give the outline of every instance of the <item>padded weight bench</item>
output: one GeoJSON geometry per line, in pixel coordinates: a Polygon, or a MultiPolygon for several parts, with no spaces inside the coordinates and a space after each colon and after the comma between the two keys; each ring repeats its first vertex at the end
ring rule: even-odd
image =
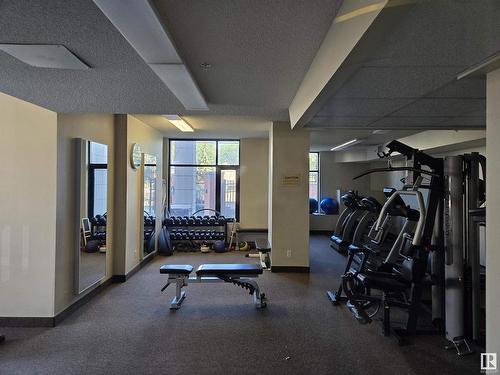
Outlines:
{"type": "Polygon", "coordinates": [[[228,282],[248,290],[253,297],[256,308],[262,308],[266,307],[266,301],[265,294],[260,292],[257,282],[251,279],[258,277],[263,271],[262,265],[256,264],[201,264],[196,271],[196,277],[189,276],[193,270],[193,266],[189,265],[162,265],[159,273],[168,275],[168,279],[167,284],[161,289],[162,293],[170,284],[175,283],[176,287],[176,295],[171,302],[170,309],[179,309],[186,296],[186,292],[181,289],[190,282],[195,283],[222,282],[228,282]]]}
{"type": "Polygon", "coordinates": [[[266,270],[270,270],[271,268],[271,262],[270,257],[271,247],[267,239],[256,239],[255,242],[255,246],[258,253],[250,253],[246,255],[246,257],[257,258],[259,258],[262,268],[266,270]]]}

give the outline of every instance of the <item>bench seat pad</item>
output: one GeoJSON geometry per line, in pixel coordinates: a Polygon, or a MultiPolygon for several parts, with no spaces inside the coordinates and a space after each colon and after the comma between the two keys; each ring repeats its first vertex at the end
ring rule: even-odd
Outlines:
{"type": "Polygon", "coordinates": [[[193,266],[189,265],[171,265],[165,264],[160,267],[160,273],[165,274],[174,274],[189,275],[193,270],[193,266]]]}
{"type": "Polygon", "coordinates": [[[271,251],[271,247],[268,241],[263,239],[259,239],[255,240],[256,249],[260,252],[265,253],[267,253],[271,251]]]}
{"type": "Polygon", "coordinates": [[[201,264],[196,271],[197,276],[206,276],[229,275],[253,275],[262,274],[263,272],[262,266],[259,264],[201,264]]]}

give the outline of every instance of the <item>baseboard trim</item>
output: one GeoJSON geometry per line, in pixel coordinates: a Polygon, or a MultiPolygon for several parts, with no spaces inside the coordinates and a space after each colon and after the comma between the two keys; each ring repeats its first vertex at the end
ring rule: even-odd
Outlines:
{"type": "Polygon", "coordinates": [[[5,327],[21,327],[25,328],[40,327],[54,327],[60,323],[75,311],[86,303],[112,283],[112,278],[111,278],[100,284],[69,306],[55,316],[53,317],[0,317],[0,326],[5,327]]]}
{"type": "Polygon", "coordinates": [[[268,233],[268,229],[266,228],[258,229],[260,228],[246,229],[241,229],[241,228],[237,231],[240,233],[259,233],[257,232],[264,233],[268,233]]]}
{"type": "Polygon", "coordinates": [[[55,322],[53,317],[0,317],[0,327],[21,327],[25,328],[40,327],[54,327],[55,322]]]}
{"type": "Polygon", "coordinates": [[[157,254],[157,252],[155,252],[148,256],[135,266],[125,275],[113,275],[112,278],[113,283],[122,283],[127,281],[128,280],[142,268],[154,258],[157,254]]]}
{"type": "Polygon", "coordinates": [[[310,234],[320,235],[324,235],[331,236],[331,235],[333,232],[333,230],[310,230],[310,234]]]}
{"type": "Polygon", "coordinates": [[[310,271],[310,267],[302,266],[271,266],[271,270],[272,272],[276,272],[299,273],[309,273],[310,271]]]}

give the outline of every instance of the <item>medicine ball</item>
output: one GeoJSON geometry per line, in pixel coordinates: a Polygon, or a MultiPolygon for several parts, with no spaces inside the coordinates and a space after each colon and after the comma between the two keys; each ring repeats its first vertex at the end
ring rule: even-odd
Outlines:
{"type": "Polygon", "coordinates": [[[226,252],[225,243],[222,241],[219,240],[214,243],[214,251],[217,253],[222,253],[226,252]]]}
{"type": "Polygon", "coordinates": [[[85,251],[89,253],[94,253],[99,251],[99,241],[97,240],[91,240],[87,242],[85,247],[85,251]]]}

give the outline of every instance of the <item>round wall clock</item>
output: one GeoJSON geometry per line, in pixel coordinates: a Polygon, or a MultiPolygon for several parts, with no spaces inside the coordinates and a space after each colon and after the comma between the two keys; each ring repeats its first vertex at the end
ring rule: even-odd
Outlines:
{"type": "Polygon", "coordinates": [[[141,164],[142,149],[139,143],[134,143],[132,146],[131,150],[130,159],[131,166],[133,169],[137,169],[141,164]]]}

